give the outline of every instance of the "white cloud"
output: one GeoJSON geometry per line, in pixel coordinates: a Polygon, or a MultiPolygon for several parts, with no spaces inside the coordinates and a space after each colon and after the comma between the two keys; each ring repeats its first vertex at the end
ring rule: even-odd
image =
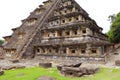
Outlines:
{"type": "MultiPolygon", "coordinates": [[[[27,18],[25,17],[29,16],[30,11],[31,12],[39,5],[44,1],[46,0],[11,0],[13,1],[9,0],[2,0],[0,3],[0,23],[1,21],[0,26],[0,39],[4,36],[13,34],[12,33],[11,28],[13,28],[17,27],[21,25],[21,20],[27,18]]],[[[119,6],[120,1],[118,0],[114,1],[116,0],[76,0],[80,5],[83,9],[84,9],[89,13],[91,18],[92,18],[97,22],[99,26],[104,28],[104,32],[107,32],[109,28],[109,22],[107,21],[107,17],[111,14],[118,13],[120,10],[119,11],[120,4],[119,6]]]]}

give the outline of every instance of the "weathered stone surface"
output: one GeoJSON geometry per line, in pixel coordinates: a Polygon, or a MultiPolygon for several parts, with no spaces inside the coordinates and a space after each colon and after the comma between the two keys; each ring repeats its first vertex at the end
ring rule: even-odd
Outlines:
{"type": "Polygon", "coordinates": [[[57,69],[60,71],[62,70],[62,66],[60,65],[56,67],[58,68],[57,69]]]}
{"type": "Polygon", "coordinates": [[[17,65],[16,64],[15,69],[18,69],[25,68],[25,66],[21,65],[17,65]]]}
{"type": "Polygon", "coordinates": [[[4,72],[0,66],[0,76],[4,74],[4,72]]]}
{"type": "Polygon", "coordinates": [[[58,65],[57,68],[58,70],[62,70],[62,67],[81,67],[79,66],[83,63],[70,63],[72,64],[68,63],[70,64],[66,64],[58,65]]]}
{"type": "Polygon", "coordinates": [[[4,71],[0,71],[0,76],[4,74],[4,71]]]}
{"type": "Polygon", "coordinates": [[[116,66],[120,66],[120,60],[116,60],[115,63],[116,66]]]}
{"type": "Polygon", "coordinates": [[[80,67],[79,70],[83,75],[86,75],[87,71],[87,69],[83,67],[84,68],[80,67]]]}
{"type": "Polygon", "coordinates": [[[63,67],[61,71],[62,71],[63,74],[67,76],[67,75],[70,76],[74,76],[79,77],[83,75],[83,74],[80,70],[79,68],[71,67],[63,67]]]}
{"type": "Polygon", "coordinates": [[[93,67],[95,66],[91,67],[89,66],[83,67],[79,66],[81,67],[72,67],[74,66],[70,67],[62,66],[58,66],[57,68],[60,72],[62,74],[66,76],[70,76],[79,77],[86,75],[91,75],[96,73],[99,69],[98,67],[93,67]]]}
{"type": "Polygon", "coordinates": [[[1,56],[0,55],[0,60],[3,60],[5,58],[1,56]]]}
{"type": "Polygon", "coordinates": [[[21,65],[14,65],[12,66],[7,66],[3,67],[3,70],[6,70],[17,69],[25,68],[25,66],[21,65]]]}
{"type": "Polygon", "coordinates": [[[86,75],[90,75],[95,73],[95,70],[92,68],[88,69],[87,68],[87,72],[86,75]]]}
{"type": "Polygon", "coordinates": [[[37,79],[38,80],[57,80],[55,78],[51,77],[44,76],[37,79]]]}
{"type": "Polygon", "coordinates": [[[83,63],[74,63],[72,64],[66,64],[63,66],[68,67],[81,67],[79,66],[83,63]]]}
{"type": "Polygon", "coordinates": [[[19,60],[15,59],[16,60],[9,60],[13,63],[19,63],[19,60]]]}
{"type": "Polygon", "coordinates": [[[15,69],[15,67],[13,66],[5,66],[4,65],[3,70],[8,70],[15,69]]]}
{"type": "Polygon", "coordinates": [[[39,66],[45,68],[51,68],[52,67],[52,63],[39,63],[39,66]]]}

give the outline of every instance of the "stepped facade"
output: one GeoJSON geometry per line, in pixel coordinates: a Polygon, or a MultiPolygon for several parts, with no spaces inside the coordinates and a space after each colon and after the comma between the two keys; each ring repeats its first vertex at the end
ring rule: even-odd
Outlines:
{"type": "Polygon", "coordinates": [[[4,46],[4,50],[7,52],[4,55],[7,57],[20,58],[33,58],[37,56],[44,57],[52,58],[59,59],[57,58],[64,59],[78,59],[82,60],[89,59],[95,59],[103,61],[105,61],[106,57],[106,56],[108,53],[108,45],[109,47],[108,37],[104,34],[102,32],[103,29],[97,25],[95,21],[89,17],[89,14],[82,8],[80,6],[75,0],[49,0],[42,3],[45,5],[39,5],[39,7],[34,10],[26,19],[22,20],[22,25],[19,27],[12,29],[13,30],[13,34],[9,36],[4,37],[5,41],[6,41],[3,46],[4,46]]]}

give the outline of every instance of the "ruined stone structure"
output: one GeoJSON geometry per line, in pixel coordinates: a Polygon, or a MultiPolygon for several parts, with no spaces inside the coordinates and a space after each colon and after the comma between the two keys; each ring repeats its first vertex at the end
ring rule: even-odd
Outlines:
{"type": "Polygon", "coordinates": [[[3,47],[4,46],[0,45],[0,59],[4,58],[3,57],[4,52],[3,47]]]}
{"type": "Polygon", "coordinates": [[[70,59],[75,58],[73,59],[78,59],[83,60],[87,58],[91,59],[103,60],[104,62],[108,49],[107,47],[109,46],[108,40],[106,35],[102,33],[102,31],[103,29],[97,25],[95,21],[89,17],[88,13],[77,4],[75,0],[49,0],[42,3],[45,5],[41,5],[32,12],[31,13],[29,17],[23,20],[22,21],[22,25],[19,27],[12,29],[13,30],[13,34],[9,36],[4,37],[5,41],[6,41],[4,45],[4,49],[6,52],[5,56],[7,57],[22,58],[34,58],[35,56],[39,56],[53,58],[70,59]]]}

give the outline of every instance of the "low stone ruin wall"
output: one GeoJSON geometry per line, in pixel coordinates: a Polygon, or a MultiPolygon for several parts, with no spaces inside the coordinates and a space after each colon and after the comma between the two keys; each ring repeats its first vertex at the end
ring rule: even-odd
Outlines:
{"type": "Polygon", "coordinates": [[[60,56],[46,55],[41,55],[34,57],[37,59],[48,60],[57,61],[55,62],[59,61],[64,62],[70,61],[83,62],[95,63],[99,63],[104,64],[105,62],[105,58],[103,57],[84,57],[70,56],[60,56]]]}

